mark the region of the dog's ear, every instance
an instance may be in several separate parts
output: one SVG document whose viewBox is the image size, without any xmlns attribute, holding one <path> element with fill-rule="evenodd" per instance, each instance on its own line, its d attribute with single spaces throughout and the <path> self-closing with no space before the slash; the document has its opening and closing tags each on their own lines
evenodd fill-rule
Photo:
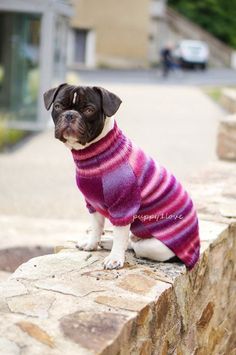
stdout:
<svg viewBox="0 0 236 355">
<path fill-rule="evenodd" d="M 103 88 L 99 87 L 94 87 L 95 90 L 99 91 L 100 94 L 102 99 L 102 107 L 105 115 L 109 117 L 113 116 L 117 111 L 118 110 L 120 105 L 122 102 L 122 100 L 116 95 Z"/>
<path fill-rule="evenodd" d="M 61 89 L 63 87 L 67 85 L 66 83 L 62 83 L 64 84 L 60 84 L 58 87 L 54 88 L 51 89 L 45 92 L 43 96 L 44 97 L 44 101 L 45 107 L 48 111 L 49 110 L 53 102 L 54 102 L 57 95 Z"/>
</svg>

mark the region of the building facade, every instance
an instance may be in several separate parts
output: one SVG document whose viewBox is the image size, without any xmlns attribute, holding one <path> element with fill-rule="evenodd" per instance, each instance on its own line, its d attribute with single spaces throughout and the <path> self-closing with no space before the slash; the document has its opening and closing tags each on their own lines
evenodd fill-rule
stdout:
<svg viewBox="0 0 236 355">
<path fill-rule="evenodd" d="M 166 12 L 167 4 L 167 0 L 150 0 L 149 5 L 149 16 L 150 14 L 149 23 L 149 48 L 148 57 L 150 65 L 154 65 L 160 62 L 160 56 L 161 50 L 166 44 L 169 39 L 167 35 Z"/>
<path fill-rule="evenodd" d="M 146 67 L 149 63 L 148 55 L 149 51 L 149 42 L 150 0 L 118 0 L 71 0 L 74 7 L 74 14 L 71 20 L 71 29 L 69 41 L 69 65 L 73 67 L 80 66 L 95 67 L 93 66 L 108 67 Z"/>
<path fill-rule="evenodd" d="M 0 0 L 0 120 L 7 120 L 8 125 L 17 128 L 35 130 L 42 129 L 47 125 L 48 119 L 48 115 L 45 111 L 42 98 L 45 91 L 53 85 L 64 80 L 66 68 L 66 54 L 67 32 L 69 24 L 69 17 L 72 13 L 72 9 L 68 3 L 61 0 Z"/>
</svg>

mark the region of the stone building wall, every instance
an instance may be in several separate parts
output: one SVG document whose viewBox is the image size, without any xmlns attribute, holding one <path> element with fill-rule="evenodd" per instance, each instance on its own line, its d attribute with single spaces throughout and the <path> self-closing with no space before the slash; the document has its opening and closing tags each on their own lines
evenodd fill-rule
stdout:
<svg viewBox="0 0 236 355">
<path fill-rule="evenodd" d="M 95 43 L 96 65 L 105 65 L 119 67 L 130 67 L 147 66 L 148 62 L 148 41 L 149 19 L 149 0 L 128 0 L 130 1 L 122 0 L 118 1 L 112 0 L 82 0 L 72 0 L 74 6 L 75 12 L 71 22 L 72 29 L 84 29 L 93 30 L 95 34 Z"/>
</svg>

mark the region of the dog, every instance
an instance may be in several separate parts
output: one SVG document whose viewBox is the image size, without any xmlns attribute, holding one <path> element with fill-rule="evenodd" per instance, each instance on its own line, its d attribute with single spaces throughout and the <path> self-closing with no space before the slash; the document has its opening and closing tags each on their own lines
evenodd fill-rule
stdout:
<svg viewBox="0 0 236 355">
<path fill-rule="evenodd" d="M 198 260 L 200 247 L 197 215 L 191 199 L 182 186 L 171 173 L 148 156 L 125 136 L 119 128 L 113 116 L 119 108 L 122 101 L 118 96 L 101 87 L 75 86 L 64 83 L 44 93 L 44 101 L 47 111 L 52 107 L 51 115 L 55 125 L 55 137 L 61 141 L 71 150 L 76 168 L 76 178 L 78 187 L 84 196 L 91 218 L 91 229 L 86 239 L 78 242 L 77 247 L 82 250 L 90 251 L 98 248 L 103 231 L 105 218 L 109 219 L 114 227 L 112 248 L 110 254 L 104 259 L 104 269 L 115 269 L 123 267 L 125 260 L 125 252 L 129 242 L 137 257 L 161 262 L 168 261 L 176 257 L 185 264 L 188 269 L 192 269 Z"/>
</svg>

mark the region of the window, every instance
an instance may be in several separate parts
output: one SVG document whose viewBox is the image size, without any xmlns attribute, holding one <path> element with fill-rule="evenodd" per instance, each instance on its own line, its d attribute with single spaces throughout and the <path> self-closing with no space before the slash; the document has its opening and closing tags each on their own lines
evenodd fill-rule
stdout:
<svg viewBox="0 0 236 355">
<path fill-rule="evenodd" d="M 74 62 L 77 63 L 81 63 L 85 64 L 86 60 L 86 48 L 87 40 L 88 30 L 78 29 L 80 30 L 75 30 L 75 43 Z"/>
</svg>

